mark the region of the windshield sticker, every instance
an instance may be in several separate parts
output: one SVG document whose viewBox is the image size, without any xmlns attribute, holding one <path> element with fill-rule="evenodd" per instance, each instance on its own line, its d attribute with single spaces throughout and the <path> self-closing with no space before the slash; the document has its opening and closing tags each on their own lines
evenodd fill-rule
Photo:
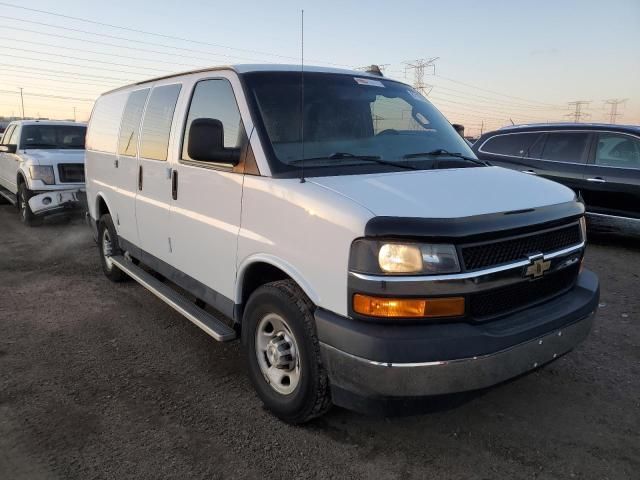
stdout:
<svg viewBox="0 0 640 480">
<path fill-rule="evenodd" d="M 379 87 L 384 88 L 384 84 L 378 80 L 366 78 L 354 77 L 354 79 L 358 84 L 363 85 Z"/>
<path fill-rule="evenodd" d="M 422 94 L 417 91 L 413 89 L 408 89 L 408 93 L 414 98 L 421 101 L 426 101 L 426 99 Z"/>
</svg>

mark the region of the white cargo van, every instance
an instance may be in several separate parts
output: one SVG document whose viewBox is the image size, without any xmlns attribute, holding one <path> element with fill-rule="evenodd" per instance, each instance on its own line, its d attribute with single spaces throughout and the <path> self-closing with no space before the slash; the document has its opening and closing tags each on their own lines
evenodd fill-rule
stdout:
<svg viewBox="0 0 640 480">
<path fill-rule="evenodd" d="M 572 191 L 556 183 L 478 162 L 466 143 L 430 102 L 408 85 L 362 72 L 305 67 L 304 82 L 299 66 L 249 65 L 202 70 L 143 82 L 106 93 L 97 101 L 88 127 L 86 164 L 88 202 L 104 272 L 113 282 L 133 278 L 218 341 L 242 339 L 253 384 L 266 407 L 288 422 L 302 422 L 325 412 L 332 403 L 363 411 L 376 411 L 401 399 L 480 389 L 528 372 L 568 352 L 587 336 L 599 301 L 598 277 L 582 267 L 585 244 L 584 208 Z"/>
<path fill-rule="evenodd" d="M 9 123 L 0 142 L 0 202 L 9 201 L 17 206 L 23 223 L 30 225 L 38 224 L 46 216 L 65 214 L 80 211 L 85 208 L 84 173 L 84 152 L 86 129 L 86 124 L 64 121 L 38 120 L 23 120 Z"/>
</svg>

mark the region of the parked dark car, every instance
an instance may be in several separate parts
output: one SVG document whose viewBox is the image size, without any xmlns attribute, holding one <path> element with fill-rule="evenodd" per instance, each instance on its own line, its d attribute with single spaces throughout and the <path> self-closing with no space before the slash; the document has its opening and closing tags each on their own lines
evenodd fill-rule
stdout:
<svg viewBox="0 0 640 480">
<path fill-rule="evenodd" d="M 593 223 L 621 228 L 630 233 L 640 233 L 640 126 L 601 124 L 545 124 L 513 126 L 484 134 L 472 147 L 479 159 L 486 160 L 496 165 L 551 179 L 570 187 L 582 196 L 586 205 L 586 209 Z"/>
</svg>

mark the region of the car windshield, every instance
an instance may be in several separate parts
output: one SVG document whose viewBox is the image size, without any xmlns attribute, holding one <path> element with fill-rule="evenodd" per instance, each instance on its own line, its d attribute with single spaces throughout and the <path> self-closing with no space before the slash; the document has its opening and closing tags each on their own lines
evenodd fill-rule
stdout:
<svg viewBox="0 0 640 480">
<path fill-rule="evenodd" d="M 86 126 L 82 125 L 52 125 L 43 124 L 39 125 L 24 125 L 22 129 L 20 149 L 85 149 L 85 144 Z"/>
<path fill-rule="evenodd" d="M 284 176 L 297 176 L 304 165 L 305 175 L 321 176 L 439 168 L 481 167 L 468 145 L 438 110 L 420 93 L 407 85 L 382 78 L 343 74 L 304 72 L 304 108 L 302 108 L 301 72 L 256 72 L 243 75 L 250 94 L 249 99 L 261 137 L 268 139 L 267 152 L 273 174 Z"/>
</svg>

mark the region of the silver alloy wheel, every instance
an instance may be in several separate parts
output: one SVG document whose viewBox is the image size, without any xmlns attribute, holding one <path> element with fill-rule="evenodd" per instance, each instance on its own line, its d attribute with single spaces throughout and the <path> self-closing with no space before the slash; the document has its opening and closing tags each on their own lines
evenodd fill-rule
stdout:
<svg viewBox="0 0 640 480">
<path fill-rule="evenodd" d="M 102 251 L 105 261 L 107 269 L 111 271 L 113 264 L 111 257 L 113 250 L 109 231 L 106 227 L 103 231 L 102 240 Z"/>
<path fill-rule="evenodd" d="M 297 343 L 291 329 L 283 318 L 275 313 L 269 313 L 261 319 L 256 330 L 255 350 L 259 366 L 266 381 L 275 391 L 283 395 L 289 395 L 295 390 L 300 380 L 301 371 Z"/>
</svg>

